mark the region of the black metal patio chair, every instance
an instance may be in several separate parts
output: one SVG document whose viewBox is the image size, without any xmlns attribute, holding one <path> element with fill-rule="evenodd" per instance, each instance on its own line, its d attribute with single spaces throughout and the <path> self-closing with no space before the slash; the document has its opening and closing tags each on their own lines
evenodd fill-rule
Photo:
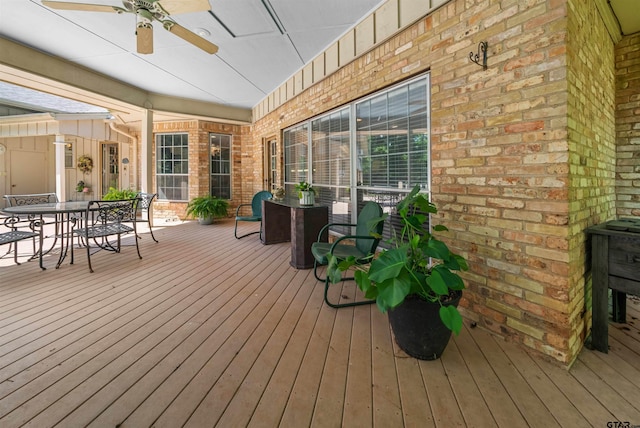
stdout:
<svg viewBox="0 0 640 428">
<path fill-rule="evenodd" d="M 19 218 L 15 216 L 10 217 L 0 218 L 0 225 L 2 226 L 0 229 L 0 245 L 9 244 L 9 249 L 2 257 L 8 255 L 13 247 L 14 257 L 14 261 L 17 265 L 21 265 L 18 261 L 18 241 L 29 239 L 34 239 L 40 235 L 32 230 L 20 230 L 18 227 L 21 222 Z"/>
<path fill-rule="evenodd" d="M 5 199 L 8 207 L 40 204 L 47 203 L 57 203 L 59 200 L 56 193 L 48 192 L 50 193 L 22 194 L 12 194 L 4 195 L 4 199 Z M 44 251 L 45 254 L 55 247 L 58 238 L 59 230 L 59 222 L 55 215 L 42 215 L 42 222 L 38 222 L 40 227 L 44 227 L 44 225 L 53 224 L 55 225 L 55 239 L 52 245 L 48 250 Z M 34 255 L 36 250 L 36 241 L 34 238 L 33 241 Z M 28 220 L 34 220 L 32 217 Z"/>
<path fill-rule="evenodd" d="M 147 223 L 149 228 L 150 233 L 152 238 L 156 243 L 159 242 L 155 237 L 153 233 L 152 227 L 153 219 L 153 203 L 156 198 L 157 200 L 158 193 L 147 193 L 139 192 L 136 196 L 139 200 L 136 209 L 136 221 L 139 223 Z"/>
<path fill-rule="evenodd" d="M 121 236 L 128 233 L 133 233 L 138 257 L 142 259 L 139 248 L 137 236 L 135 211 L 139 198 L 133 198 L 131 199 L 102 201 L 104 200 L 95 200 L 89 201 L 85 216 L 85 226 L 74 230 L 73 234 L 77 236 L 83 237 L 86 245 L 88 262 L 90 272 L 93 272 L 91 261 L 91 242 L 102 249 L 120 253 L 121 249 Z M 112 236 L 116 236 L 115 243 L 108 238 Z M 73 264 L 73 246 L 71 255 Z M 130 223 L 130 226 L 124 223 Z"/>
</svg>

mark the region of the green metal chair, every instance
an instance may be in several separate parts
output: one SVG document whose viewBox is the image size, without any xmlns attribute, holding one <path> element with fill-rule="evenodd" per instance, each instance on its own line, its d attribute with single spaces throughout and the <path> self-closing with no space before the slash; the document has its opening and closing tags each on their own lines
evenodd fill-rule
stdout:
<svg viewBox="0 0 640 428">
<path fill-rule="evenodd" d="M 379 243 L 382 234 L 384 223 L 381 219 L 383 212 L 382 208 L 377 202 L 368 201 L 359 213 L 356 224 L 332 223 L 326 225 L 319 231 L 318 241 L 313 243 L 311 249 L 314 259 L 314 275 L 318 281 L 325 281 L 324 299 L 329 306 L 337 308 L 375 303 L 375 300 L 369 300 L 338 304 L 329 301 L 328 296 L 330 281 L 328 277 L 322 278 L 318 275 L 318 267 L 328 265 L 328 255 L 330 254 L 340 261 L 350 256 L 354 256 L 359 264 L 365 264 L 370 263 L 373 255 Z M 347 226 L 356 228 L 355 235 L 343 235 L 331 243 L 321 242 L 322 234 L 336 226 Z M 353 245 L 345 243 L 346 240 L 355 241 Z M 353 276 L 342 280 L 354 280 Z"/>
<path fill-rule="evenodd" d="M 273 195 L 268 191 L 260 191 L 254 195 L 250 204 L 240 204 L 236 210 L 234 234 L 235 238 L 238 239 L 254 234 L 259 233 L 261 240 L 262 224 L 260 224 L 260 230 L 252 232 L 239 236 L 238 237 L 237 231 L 238 221 L 251 222 L 262 222 L 262 200 L 271 199 Z M 246 211 L 246 207 L 251 206 L 251 215 L 241 215 L 241 211 Z"/>
</svg>

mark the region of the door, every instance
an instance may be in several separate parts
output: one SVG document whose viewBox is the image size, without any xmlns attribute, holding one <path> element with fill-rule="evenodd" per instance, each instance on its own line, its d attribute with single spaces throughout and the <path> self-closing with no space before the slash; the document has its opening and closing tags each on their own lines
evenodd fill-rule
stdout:
<svg viewBox="0 0 640 428">
<path fill-rule="evenodd" d="M 102 166 L 101 171 L 102 195 L 106 194 L 109 190 L 110 186 L 119 190 L 119 161 L 118 144 L 102 144 Z"/>
<path fill-rule="evenodd" d="M 278 185 L 278 173 L 277 175 L 278 161 L 277 141 L 274 137 L 270 139 L 266 139 L 264 145 L 264 170 L 265 174 L 264 179 L 265 185 L 265 189 L 272 192 Z"/>
<path fill-rule="evenodd" d="M 47 181 L 47 169 L 46 156 L 44 152 L 30 152 L 14 150 L 10 152 L 10 194 L 22 194 L 45 193 L 49 192 Z"/>
</svg>

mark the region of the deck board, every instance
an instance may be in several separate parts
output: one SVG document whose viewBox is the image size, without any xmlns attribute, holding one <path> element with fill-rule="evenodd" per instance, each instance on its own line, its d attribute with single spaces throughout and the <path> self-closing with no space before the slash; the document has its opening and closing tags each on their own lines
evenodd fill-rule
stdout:
<svg viewBox="0 0 640 428">
<path fill-rule="evenodd" d="M 474 340 L 458 340 L 454 336 L 453 340 L 459 349 L 459 351 L 470 373 L 471 380 L 467 381 L 472 385 L 470 387 L 479 398 L 483 399 L 486 403 L 485 408 L 481 409 L 486 425 L 497 424 L 501 426 L 512 424 L 515 426 L 521 426 L 527 424 L 518 410 L 498 376 L 489 362 L 484 358 L 480 348 Z M 470 330 L 465 328 L 465 333 L 470 334 Z M 485 337 L 485 341 L 491 338 Z M 478 382 L 479 378 L 483 381 Z M 465 412 L 469 413 L 462 407 Z"/>
<path fill-rule="evenodd" d="M 535 392 L 537 397 L 541 400 L 554 417 L 558 424 L 563 427 L 584 426 L 588 426 L 589 422 L 585 418 L 577 409 L 567 396 L 553 383 L 548 374 L 541 366 L 536 363 L 532 357 L 521 349 L 516 348 L 501 340 L 496 340 L 496 345 L 500 347 Z"/>
<path fill-rule="evenodd" d="M 17 266 L 7 257 L 0 259 L 0 427 L 92 426 L 151 427 L 250 426 L 254 427 L 345 426 L 441 427 L 460 426 L 604 426 L 614 419 L 640 425 L 640 298 L 628 297 L 627 324 L 609 323 L 609 354 L 584 349 L 569 370 L 480 329 L 465 326 L 459 336 L 453 337 L 441 360 L 420 361 L 407 356 L 395 345 L 387 318 L 373 305 L 334 309 L 323 303 L 324 285 L 314 279 L 312 270 L 297 270 L 290 266 L 290 244 L 262 245 L 256 234 L 240 240 L 233 238 L 233 221 L 221 221 L 209 227 L 192 222 L 155 225 L 156 244 L 145 234 L 140 242 L 142 261 L 130 245 L 119 254 L 98 251 L 92 257 L 95 273 L 89 273 L 84 249 L 75 249 L 73 266 L 69 257 L 55 270 L 56 254 L 45 256 L 46 271 L 40 271 L 37 261 L 26 262 L 28 246 L 20 245 L 21 265 Z M 363 298 L 351 282 L 330 286 L 330 299 L 345 302 Z"/>
<path fill-rule="evenodd" d="M 373 425 L 372 393 L 371 386 L 372 382 L 371 317 L 371 305 L 353 307 L 353 320 L 351 330 L 351 342 L 348 351 L 348 361 L 352 361 L 348 368 L 344 405 L 344 414 L 343 425 L 353 427 L 362 426 L 367 427 Z"/>
</svg>

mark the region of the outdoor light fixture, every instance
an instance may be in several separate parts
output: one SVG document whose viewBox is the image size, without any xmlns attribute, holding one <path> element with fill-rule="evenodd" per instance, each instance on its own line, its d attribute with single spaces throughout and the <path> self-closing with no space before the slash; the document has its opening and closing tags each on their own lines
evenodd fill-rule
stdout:
<svg viewBox="0 0 640 428">
<path fill-rule="evenodd" d="M 196 28 L 194 29 L 194 33 L 195 33 L 201 37 L 208 37 L 212 34 L 209 31 L 203 28 Z"/>
<path fill-rule="evenodd" d="M 477 53 L 470 52 L 469 57 L 471 61 L 483 67 L 485 71 L 487 68 L 487 57 L 488 41 L 483 41 L 478 44 L 478 49 Z"/>
</svg>

